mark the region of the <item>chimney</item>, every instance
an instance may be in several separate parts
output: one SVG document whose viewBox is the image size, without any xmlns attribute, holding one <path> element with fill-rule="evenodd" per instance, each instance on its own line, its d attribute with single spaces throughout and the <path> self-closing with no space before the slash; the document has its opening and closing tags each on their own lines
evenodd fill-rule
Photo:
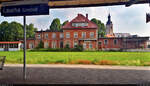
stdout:
<svg viewBox="0 0 150 86">
<path fill-rule="evenodd" d="M 88 14 L 86 14 L 86 18 L 88 19 Z"/>
</svg>

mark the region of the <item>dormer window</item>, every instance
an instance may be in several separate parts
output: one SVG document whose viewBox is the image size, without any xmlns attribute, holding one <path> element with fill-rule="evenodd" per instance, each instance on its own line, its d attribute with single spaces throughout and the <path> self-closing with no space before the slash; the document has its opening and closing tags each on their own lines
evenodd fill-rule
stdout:
<svg viewBox="0 0 150 86">
<path fill-rule="evenodd" d="M 84 23 L 86 22 L 82 23 L 72 23 L 72 26 L 75 27 L 83 27 L 88 26 L 88 23 Z"/>
</svg>

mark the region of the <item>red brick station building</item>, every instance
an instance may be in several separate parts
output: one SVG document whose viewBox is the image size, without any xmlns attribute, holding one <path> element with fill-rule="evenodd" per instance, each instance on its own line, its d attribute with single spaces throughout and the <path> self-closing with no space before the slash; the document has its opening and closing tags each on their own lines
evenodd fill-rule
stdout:
<svg viewBox="0 0 150 86">
<path fill-rule="evenodd" d="M 77 45 L 82 45 L 85 50 L 113 50 L 128 49 L 132 49 L 147 48 L 148 40 L 149 42 L 149 37 L 140 37 L 136 35 L 131 35 L 128 33 L 113 33 L 113 23 L 112 23 L 110 14 L 109 14 L 107 23 L 106 24 L 106 36 L 104 37 L 100 37 L 98 34 L 98 26 L 94 23 L 88 19 L 88 14 L 85 16 L 81 14 L 78 14 L 77 17 L 76 17 L 61 28 L 63 30 L 59 31 L 54 31 L 48 30 L 42 31 L 36 31 L 35 38 L 29 38 L 27 41 L 27 48 L 30 49 L 37 47 L 41 40 L 44 44 L 44 48 L 63 48 L 68 44 L 70 48 L 74 48 Z"/>
</svg>

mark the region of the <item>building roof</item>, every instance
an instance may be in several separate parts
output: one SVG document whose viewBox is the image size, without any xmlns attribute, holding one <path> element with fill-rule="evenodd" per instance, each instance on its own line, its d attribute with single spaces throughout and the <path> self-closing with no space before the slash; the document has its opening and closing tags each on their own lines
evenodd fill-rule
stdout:
<svg viewBox="0 0 150 86">
<path fill-rule="evenodd" d="M 1 41 L 0 44 L 17 44 L 21 43 L 21 41 Z"/>
<path fill-rule="evenodd" d="M 107 34 L 106 37 L 116 37 L 113 35 Z"/>
<path fill-rule="evenodd" d="M 97 25 L 88 19 L 88 14 L 86 17 L 81 14 L 78 14 L 77 17 L 76 17 L 71 21 L 66 24 L 61 28 L 66 29 L 77 29 L 75 28 L 84 29 L 91 29 L 89 28 L 93 29 L 97 29 L 99 27 Z M 80 27 L 74 27 L 73 28 L 72 23 L 84 23 L 82 22 L 88 23 L 88 26 Z"/>
<path fill-rule="evenodd" d="M 132 42 L 133 39 L 138 40 L 147 40 L 148 41 L 150 37 L 146 37 L 148 36 L 144 37 L 101 37 L 98 39 L 131 39 Z"/>
<path fill-rule="evenodd" d="M 35 31 L 36 33 L 47 32 L 63 32 L 62 28 L 60 31 L 54 30 L 56 31 L 52 30 L 48 30 L 47 28 L 47 30 Z"/>
</svg>

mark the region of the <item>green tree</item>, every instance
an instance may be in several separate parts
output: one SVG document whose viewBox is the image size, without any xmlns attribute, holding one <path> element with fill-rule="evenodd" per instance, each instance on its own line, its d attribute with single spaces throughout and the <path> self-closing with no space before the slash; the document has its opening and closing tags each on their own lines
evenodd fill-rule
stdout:
<svg viewBox="0 0 150 86">
<path fill-rule="evenodd" d="M 10 32 L 6 30 L 9 30 L 7 29 L 9 25 L 10 24 L 6 21 L 3 21 L 0 25 L 0 41 L 2 41 L 6 40 L 7 42 L 7 38 L 8 34 L 5 33 L 8 32 L 6 33 Z"/>
<path fill-rule="evenodd" d="M 7 28 L 9 32 L 5 34 L 8 34 L 9 35 L 8 38 L 11 38 L 7 41 L 17 41 L 23 38 L 23 29 L 21 24 L 16 22 L 13 22 L 9 23 L 9 24 L 8 28 Z"/>
<path fill-rule="evenodd" d="M 68 20 L 66 21 L 64 21 L 62 25 L 63 26 L 69 22 Z"/>
<path fill-rule="evenodd" d="M 59 18 L 55 18 L 52 22 L 50 26 L 50 30 L 55 31 L 60 31 L 61 30 L 61 26 L 60 19 Z"/>
<path fill-rule="evenodd" d="M 44 48 L 44 44 L 41 40 L 37 47 L 37 49 L 42 48 Z"/>
<path fill-rule="evenodd" d="M 30 23 L 32 24 L 27 25 L 27 38 L 33 38 L 35 34 L 35 31 L 37 31 L 37 28 L 34 27 L 34 24 Z"/>
<path fill-rule="evenodd" d="M 23 25 L 21 25 L 21 24 L 14 21 L 10 23 L 9 23 L 6 21 L 5 21 L 1 23 L 0 26 L 0 41 L 17 41 L 21 39 L 23 39 Z M 37 30 L 37 28 L 35 28 L 33 24 L 30 24 L 25 26 L 27 26 L 27 38 L 32 37 L 34 37 L 35 32 L 33 32 Z"/>
<path fill-rule="evenodd" d="M 95 18 L 94 18 L 90 20 L 98 26 L 98 35 L 101 35 L 99 36 L 104 37 L 105 36 L 106 28 L 104 24 L 105 23 L 103 23 L 99 20 Z"/>
</svg>

